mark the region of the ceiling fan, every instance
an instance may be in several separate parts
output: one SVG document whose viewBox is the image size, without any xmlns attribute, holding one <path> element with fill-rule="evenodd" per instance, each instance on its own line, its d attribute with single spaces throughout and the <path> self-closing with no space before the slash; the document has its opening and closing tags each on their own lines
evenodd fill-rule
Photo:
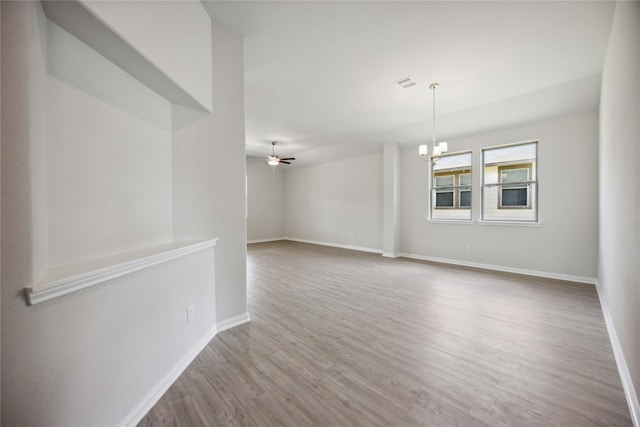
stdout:
<svg viewBox="0 0 640 427">
<path fill-rule="evenodd" d="M 281 158 L 275 155 L 275 145 L 277 144 L 276 140 L 271 142 L 272 146 L 272 155 L 267 156 L 267 161 L 266 163 L 272 166 L 277 166 L 279 163 L 290 164 L 292 160 L 296 160 L 296 159 L 292 157 L 288 158 Z"/>
</svg>

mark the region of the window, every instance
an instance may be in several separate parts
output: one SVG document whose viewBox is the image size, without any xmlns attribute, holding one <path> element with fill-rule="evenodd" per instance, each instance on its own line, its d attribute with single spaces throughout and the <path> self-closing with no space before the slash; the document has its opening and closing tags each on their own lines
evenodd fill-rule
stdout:
<svg viewBox="0 0 640 427">
<path fill-rule="evenodd" d="M 431 189 L 432 196 L 431 201 L 430 219 L 457 220 L 471 220 L 471 179 L 472 155 L 469 151 L 464 153 L 459 153 L 449 154 L 442 157 L 432 166 Z"/>
<path fill-rule="evenodd" d="M 454 197 L 455 175 L 436 175 L 434 179 L 435 179 L 436 196 L 436 209 L 443 208 L 455 208 Z"/>
<path fill-rule="evenodd" d="M 505 208 L 509 209 L 518 208 L 530 208 L 529 187 L 520 183 L 529 182 L 530 176 L 531 163 L 515 166 L 498 168 L 500 181 L 503 185 L 499 193 L 500 199 L 499 208 Z"/>
<path fill-rule="evenodd" d="M 537 142 L 529 142 L 527 143 L 483 149 L 482 220 L 525 221 L 537 221 Z"/>
</svg>

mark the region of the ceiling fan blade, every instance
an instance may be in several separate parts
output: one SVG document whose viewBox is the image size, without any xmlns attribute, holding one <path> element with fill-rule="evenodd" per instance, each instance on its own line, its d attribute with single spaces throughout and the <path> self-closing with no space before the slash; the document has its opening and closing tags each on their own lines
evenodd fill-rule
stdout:
<svg viewBox="0 0 640 427">
<path fill-rule="evenodd" d="M 287 161 L 282 161 L 284 160 L 280 159 L 279 163 L 290 164 L 291 164 L 291 163 Z"/>
<path fill-rule="evenodd" d="M 282 158 L 279 160 L 297 160 L 294 158 Z"/>
</svg>

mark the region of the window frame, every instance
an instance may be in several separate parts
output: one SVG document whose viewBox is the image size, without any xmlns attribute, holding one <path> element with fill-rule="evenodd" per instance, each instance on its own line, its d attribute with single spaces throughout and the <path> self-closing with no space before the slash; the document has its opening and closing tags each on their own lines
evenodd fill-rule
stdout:
<svg viewBox="0 0 640 427">
<path fill-rule="evenodd" d="M 470 160 L 469 164 L 462 167 L 446 169 L 439 171 L 434 170 L 436 165 L 430 162 L 429 175 L 429 214 L 426 220 L 438 222 L 448 222 L 473 223 L 473 206 L 472 197 L 469 206 L 460 206 L 460 191 L 468 191 L 473 195 L 473 150 L 463 150 L 465 151 L 453 152 L 445 154 L 441 157 L 450 157 L 461 155 L 470 155 Z M 453 192 L 454 198 L 454 206 L 436 206 L 436 196 L 433 194 L 439 190 L 435 186 L 435 179 L 439 176 L 443 176 L 454 175 L 454 185 L 442 188 L 440 191 L 445 192 Z M 448 210 L 455 211 L 468 211 L 470 218 L 440 218 L 434 217 L 435 211 L 444 212 Z M 459 175 L 470 175 L 470 181 L 469 185 L 460 186 Z M 468 190 L 462 190 L 462 187 L 468 187 Z"/>
<path fill-rule="evenodd" d="M 501 185 L 498 194 L 498 209 L 532 209 L 531 196 L 531 191 L 530 184 L 534 181 L 531 181 L 533 163 L 520 163 L 518 164 L 498 166 L 498 172 L 499 182 Z M 502 201 L 504 188 L 507 187 L 506 189 L 526 189 L 526 205 L 503 205 Z M 503 183 L 502 178 L 502 172 L 511 170 L 527 170 L 527 179 L 524 181 L 508 183 Z"/>
<path fill-rule="evenodd" d="M 472 205 L 472 191 L 473 177 L 471 169 L 467 172 L 461 172 L 458 176 L 458 184 L 459 182 L 458 194 L 459 198 L 458 205 L 460 209 L 471 209 Z M 464 206 L 461 204 L 462 200 L 462 192 L 468 192 L 470 197 L 469 204 Z M 463 186 L 461 182 L 462 175 L 469 175 L 469 184 Z M 468 189 L 463 190 L 463 187 L 468 187 Z"/>
<path fill-rule="evenodd" d="M 539 155 L 539 139 L 492 146 L 481 148 L 481 159 L 480 213 L 480 221 L 481 223 L 534 225 L 539 224 L 539 177 L 538 173 Z M 514 183 L 526 185 L 527 189 L 527 197 L 528 207 L 520 207 L 514 206 L 500 207 L 501 201 L 502 191 L 499 191 L 498 202 L 498 210 L 512 210 L 516 211 L 524 209 L 529 209 L 533 210 L 533 219 L 505 218 L 501 218 L 489 219 L 485 218 L 485 188 L 494 186 L 502 188 L 501 175 L 499 177 L 499 182 L 495 183 L 485 183 L 486 176 L 485 170 L 487 166 L 485 162 L 485 155 L 487 151 L 512 147 L 533 144 L 535 156 L 532 162 L 527 162 L 523 160 L 515 160 L 511 162 L 507 161 L 498 163 L 494 163 L 498 168 L 500 173 L 501 169 L 511 166 L 516 166 L 529 165 L 529 170 L 528 181 L 520 183 Z M 531 195 L 533 185 L 535 189 Z M 530 178 L 534 175 L 535 179 Z"/>
<path fill-rule="evenodd" d="M 456 189 L 456 176 L 455 172 L 450 171 L 446 171 L 441 175 L 436 175 L 435 173 L 433 177 L 434 181 L 434 185 L 437 181 L 437 178 L 453 177 L 453 184 L 440 187 L 436 186 L 433 187 L 433 191 L 435 191 L 435 198 L 436 202 L 434 208 L 435 209 L 456 209 L 457 204 Z M 437 206 L 437 195 L 442 193 L 452 193 L 452 206 Z"/>
<path fill-rule="evenodd" d="M 465 206 L 460 205 L 461 195 L 460 197 L 462 191 L 466 191 L 471 192 L 472 184 L 466 185 L 462 185 L 460 182 L 460 176 L 469 174 L 472 180 L 472 173 L 471 169 L 465 169 L 453 170 L 448 170 L 441 172 L 438 174 L 434 174 L 433 179 L 443 177 L 454 176 L 453 185 L 441 187 L 439 191 L 437 186 L 431 189 L 436 192 L 436 201 L 438 193 L 453 193 L 453 206 L 439 206 L 435 205 L 433 209 L 471 209 L 471 205 Z M 462 187 L 469 187 L 469 190 L 463 190 Z"/>
</svg>

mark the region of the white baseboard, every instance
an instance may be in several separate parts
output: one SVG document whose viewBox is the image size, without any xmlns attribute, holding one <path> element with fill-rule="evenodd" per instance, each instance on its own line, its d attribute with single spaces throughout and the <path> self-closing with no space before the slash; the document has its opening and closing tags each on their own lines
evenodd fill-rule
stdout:
<svg viewBox="0 0 640 427">
<path fill-rule="evenodd" d="M 370 248 L 351 245 L 347 245 L 318 241 L 303 239 L 293 238 L 289 237 L 285 237 L 284 240 L 288 240 L 297 242 L 313 244 L 326 246 L 339 248 L 359 251 L 380 254 L 384 252 L 379 249 Z"/>
<path fill-rule="evenodd" d="M 126 416 L 117 426 L 136 426 L 140 421 L 153 407 L 189 365 L 217 334 L 219 332 L 250 321 L 249 313 L 244 313 L 218 322 L 212 329 L 195 343 L 189 350 L 167 373 L 142 399 Z"/>
<path fill-rule="evenodd" d="M 470 262 L 458 260 L 443 258 L 426 256 L 406 253 L 401 253 L 400 256 L 412 259 L 422 260 L 440 263 L 456 265 L 483 269 L 497 271 L 519 274 L 539 277 L 555 279 L 574 282 L 595 285 L 597 280 L 596 278 L 585 277 L 533 270 L 509 267 L 480 263 Z"/>
<path fill-rule="evenodd" d="M 270 242 L 277 241 L 286 240 L 286 238 L 282 237 L 278 237 L 280 238 L 274 238 L 260 239 L 247 241 L 247 244 L 262 243 L 266 242 Z"/>
<path fill-rule="evenodd" d="M 140 421 L 152 408 L 189 365 L 215 336 L 218 331 L 217 327 L 215 326 L 194 344 L 189 350 L 169 371 L 143 398 L 125 417 L 117 426 L 136 426 Z"/>
<path fill-rule="evenodd" d="M 250 321 L 250 317 L 248 312 L 217 322 L 217 331 L 220 332 L 248 322 Z"/>
<path fill-rule="evenodd" d="M 596 281 L 596 287 L 605 322 L 611 343 L 615 359 L 629 408 L 634 427 L 640 427 L 640 403 L 636 392 L 633 383 L 618 337 L 613 320 L 605 299 L 604 298 L 600 284 Z"/>
<path fill-rule="evenodd" d="M 393 258 L 397 258 L 401 256 L 400 254 L 384 252 L 382 254 L 383 257 Z"/>
</svg>

